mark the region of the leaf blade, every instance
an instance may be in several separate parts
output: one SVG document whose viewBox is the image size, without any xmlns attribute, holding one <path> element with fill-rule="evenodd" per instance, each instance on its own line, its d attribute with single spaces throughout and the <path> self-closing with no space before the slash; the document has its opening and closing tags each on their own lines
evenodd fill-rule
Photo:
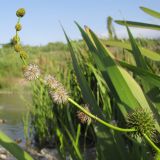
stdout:
<svg viewBox="0 0 160 160">
<path fill-rule="evenodd" d="M 144 12 L 153 17 L 160 19 L 160 12 L 158 12 L 154 10 L 141 6 L 140 9 Z"/>
<path fill-rule="evenodd" d="M 115 22 L 118 24 L 125 26 L 127 23 L 127 26 L 140 28 L 149 29 L 156 30 L 160 30 L 160 25 L 151 24 L 147 23 L 138 22 L 130 21 L 116 20 Z"/>
</svg>

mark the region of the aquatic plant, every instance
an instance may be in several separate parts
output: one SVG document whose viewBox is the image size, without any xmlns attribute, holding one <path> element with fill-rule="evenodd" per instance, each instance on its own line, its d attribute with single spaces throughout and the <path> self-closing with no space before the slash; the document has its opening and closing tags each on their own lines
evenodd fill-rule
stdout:
<svg viewBox="0 0 160 160">
<path fill-rule="evenodd" d="M 77 22 L 76 24 L 80 31 L 88 49 L 83 54 L 79 48 L 77 49 L 69 39 L 64 30 L 64 32 L 71 55 L 74 70 L 74 74 L 68 75 L 64 78 L 69 77 L 69 81 L 73 81 L 76 75 L 75 86 L 68 87 L 79 92 L 80 96 L 70 90 L 71 94 L 68 94 L 66 87 L 60 83 L 54 75 L 43 76 L 40 72 L 39 67 L 35 64 L 31 64 L 27 61 L 28 55 L 24 50 L 20 43 L 20 39 L 18 32 L 21 30 L 20 19 L 25 13 L 25 9 L 19 9 L 16 13 L 19 18 L 15 28 L 16 30 L 16 34 L 13 38 L 15 52 L 18 52 L 23 64 L 24 77 L 32 83 L 34 83 L 33 88 L 35 92 L 34 97 L 34 108 L 31 114 L 33 115 L 31 124 L 40 136 L 39 135 L 41 143 L 47 137 L 50 141 L 55 134 L 57 139 L 56 138 L 55 142 L 63 159 L 66 159 L 68 151 L 70 159 L 85 159 L 85 156 L 81 150 L 80 143 L 80 139 L 84 122 L 87 122 L 84 135 L 86 139 L 88 131 L 88 127 L 92 128 L 92 137 L 95 137 L 95 144 L 97 159 L 124 159 L 132 159 L 136 160 L 143 159 L 148 159 L 153 156 L 152 152 L 144 142 L 145 141 L 157 152 L 157 158 L 160 153 L 160 149 L 152 139 L 158 133 L 160 132 L 158 106 L 159 106 L 153 98 L 151 92 L 154 93 L 154 89 L 158 89 L 160 77 L 154 73 L 154 71 L 146 59 L 159 61 L 160 55 L 148 50 L 144 50 L 138 46 L 129 29 L 127 20 L 125 23 L 130 40 L 130 45 L 123 44 L 120 42 L 107 42 L 106 45 L 112 45 L 119 46 L 130 51 L 134 60 L 135 64 L 130 64 L 115 57 L 104 44 L 90 28 L 85 26 L 84 30 Z M 20 159 L 17 155 L 17 151 L 13 152 L 8 144 L 8 150 L 15 156 Z M 147 9 L 148 12 L 157 17 L 160 14 Z M 77 114 L 82 124 L 74 123 L 77 116 Z M 89 109 L 79 104 L 89 104 Z M 52 98 L 53 102 L 53 106 L 52 106 L 48 96 Z M 150 151 L 147 156 L 146 151 Z M 129 135 L 137 135 L 133 137 Z M 129 73 L 127 70 L 134 73 Z M 72 69 L 69 70 L 73 73 Z M 77 102 L 73 99 L 77 99 Z"/>
</svg>

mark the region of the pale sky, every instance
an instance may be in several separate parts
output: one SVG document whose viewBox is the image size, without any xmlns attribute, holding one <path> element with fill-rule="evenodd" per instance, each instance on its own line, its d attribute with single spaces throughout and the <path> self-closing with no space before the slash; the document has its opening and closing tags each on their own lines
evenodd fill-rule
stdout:
<svg viewBox="0 0 160 160">
<path fill-rule="evenodd" d="M 75 20 L 82 26 L 87 25 L 95 31 L 99 35 L 103 36 L 107 36 L 106 23 L 106 17 L 111 16 L 116 20 L 121 20 L 123 19 L 128 20 L 141 21 L 151 23 L 160 24 L 159 20 L 151 17 L 140 10 L 139 7 L 142 6 L 150 8 L 159 11 L 160 4 L 160 0 L 98 0 L 82 0 L 78 1 L 74 0 L 26 0 L 28 1 L 20 0 L 1 0 L 0 11 L 1 20 L 0 31 L 0 43 L 7 43 L 15 33 L 14 27 L 16 23 L 17 19 L 15 13 L 17 9 L 22 7 L 26 9 L 26 14 L 22 21 L 23 29 L 20 33 L 21 39 L 24 44 L 37 45 L 41 45 L 49 43 L 47 42 L 65 41 L 65 37 L 59 24 L 59 20 L 62 23 L 67 33 L 71 39 L 77 39 L 81 38 L 80 34 L 74 22 Z M 143 36 L 151 38 L 154 37 L 160 37 L 160 32 L 157 31 L 141 30 L 134 29 L 133 32 L 134 36 Z M 116 32 L 120 37 L 126 37 L 126 31 L 124 27 L 115 24 Z"/>
</svg>

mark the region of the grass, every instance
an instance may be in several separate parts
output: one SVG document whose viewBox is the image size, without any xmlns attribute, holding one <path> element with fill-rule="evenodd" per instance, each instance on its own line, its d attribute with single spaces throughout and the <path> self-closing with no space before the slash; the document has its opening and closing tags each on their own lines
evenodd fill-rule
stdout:
<svg viewBox="0 0 160 160">
<path fill-rule="evenodd" d="M 56 43 L 51 43 L 45 46 L 35 46 L 33 47 L 29 46 L 25 46 L 26 51 L 29 53 L 30 57 L 29 61 L 32 63 L 35 63 L 41 66 L 42 70 L 47 73 L 55 73 L 55 75 L 58 71 L 58 67 L 66 67 L 66 63 L 63 63 L 69 60 L 69 53 L 67 50 L 67 45 L 58 42 Z M 0 89 L 16 89 L 16 87 L 13 88 L 13 84 L 14 84 L 18 87 L 19 81 L 21 81 L 23 78 L 22 72 L 19 71 L 22 69 L 22 64 L 19 60 L 19 56 L 18 55 L 14 50 L 12 46 L 6 46 L 8 47 L 3 46 L 5 47 L 0 48 L 0 66 L 1 64 L 0 73 Z"/>
<path fill-rule="evenodd" d="M 30 57 L 29 61 L 33 63 L 35 63 L 39 65 L 45 73 L 52 73 L 56 74 L 58 71 L 60 66 L 60 68 L 64 68 L 68 65 L 65 63 L 66 59 L 68 63 L 71 59 L 67 45 L 61 42 L 57 42 L 55 43 L 49 43 L 48 45 L 42 46 L 25 46 L 26 51 L 28 52 Z M 14 50 L 12 46 L 5 46 L 1 48 L 0 49 L 0 67 L 1 65 L 0 72 L 0 89 L 6 90 L 7 89 L 12 89 L 17 90 L 15 89 L 19 87 L 16 84 L 20 84 L 19 83 L 19 81 L 21 81 L 23 77 L 22 72 L 20 72 L 21 67 L 22 69 L 22 64 L 19 60 L 19 56 L 18 55 Z M 138 44 L 142 46 L 158 53 L 160 53 L 159 43 L 160 43 L 158 39 L 137 39 Z M 123 49 L 116 47 L 109 47 L 110 51 L 116 56 L 121 59 L 124 59 L 124 53 Z M 80 48 L 84 48 L 83 51 L 86 48 L 83 41 L 74 41 L 74 45 L 76 46 L 76 44 Z M 127 61 L 127 57 L 130 61 L 131 57 L 130 59 L 131 56 L 125 54 L 126 59 Z M 106 40 L 102 40 L 102 41 L 105 45 Z M 13 87 L 12 83 L 16 85 L 17 86 L 13 88 Z M 156 68 L 158 73 L 160 71 Z M 127 41 L 129 40 L 124 40 Z"/>
</svg>

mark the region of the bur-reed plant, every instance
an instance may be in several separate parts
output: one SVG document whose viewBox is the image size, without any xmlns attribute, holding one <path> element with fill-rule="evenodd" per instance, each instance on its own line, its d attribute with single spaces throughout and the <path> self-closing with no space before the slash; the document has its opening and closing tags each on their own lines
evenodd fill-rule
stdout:
<svg viewBox="0 0 160 160">
<path fill-rule="evenodd" d="M 80 144 L 81 125 L 75 123 L 74 109 L 80 110 L 78 113 L 80 119 L 85 118 L 85 120 L 92 128 L 95 137 L 96 158 L 99 159 L 138 159 L 150 159 L 153 155 L 148 146 L 143 141 L 147 142 L 159 155 L 160 150 L 154 142 L 152 138 L 155 134 L 160 132 L 158 110 L 156 104 L 147 93 L 152 91 L 153 88 L 157 88 L 159 84 L 159 76 L 156 75 L 143 56 L 146 56 L 152 60 L 155 60 L 160 55 L 156 54 L 151 59 L 152 51 L 140 49 L 127 26 L 126 27 L 129 35 L 131 46 L 124 45 L 131 50 L 135 65 L 129 64 L 115 58 L 90 28 L 85 27 L 85 30 L 76 23 L 89 50 L 88 49 L 87 63 L 83 63 L 85 59 L 79 49 L 75 49 L 64 31 L 71 54 L 74 69 L 77 81 L 80 87 L 80 91 L 77 91 L 83 95 L 76 98 L 80 101 L 78 103 L 74 100 L 64 86 L 59 82 L 55 76 L 49 76 L 44 79 L 38 66 L 34 64 L 29 64 L 26 60 L 28 57 L 25 51 L 16 46 L 20 41 L 17 30 L 16 35 L 13 39 L 15 44 L 15 49 L 20 55 L 24 66 L 23 70 L 25 78 L 30 81 L 35 81 L 35 83 L 39 83 L 39 87 L 36 92 L 39 96 L 36 98 L 40 101 L 34 103 L 39 105 L 35 106 L 35 110 L 36 114 L 32 118 L 38 117 L 35 122 L 40 119 L 40 123 L 33 124 L 36 132 L 36 128 L 43 129 L 38 131 L 41 135 L 40 137 L 46 136 L 51 133 L 51 137 L 55 134 L 58 140 L 57 145 L 62 158 L 65 159 L 69 152 L 69 159 L 84 159 L 85 157 L 81 151 Z M 44 99 L 46 95 L 51 97 L 54 105 L 52 107 L 48 100 Z M 51 123 L 51 131 L 53 128 L 53 132 L 49 131 L 50 126 L 45 129 L 44 124 L 49 125 L 51 121 L 54 125 L 54 128 Z M 91 109 L 87 109 L 82 106 L 82 102 L 89 105 Z M 131 72 L 133 72 L 135 78 L 124 69 L 126 68 Z M 136 135 L 133 139 L 128 132 Z M 141 82 L 139 85 L 137 79 L 140 78 Z M 78 86 L 75 86 L 76 91 Z M 72 111 L 71 105 L 74 108 Z M 48 92 L 44 89 L 47 88 Z M 115 122 L 113 125 L 113 119 Z M 146 154 L 148 150 L 150 152 Z M 52 116 L 47 116 L 48 114 Z"/>
<path fill-rule="evenodd" d="M 33 160 L 33 158 L 26 152 L 20 147 L 11 139 L 1 131 L 0 132 L 0 145 L 7 149 L 13 156 L 19 160 Z M 25 13 L 25 11 L 22 7 L 21 9 L 17 10 L 16 15 L 19 17 L 23 17 Z M 17 33 L 16 35 L 13 39 L 13 40 L 15 44 L 18 43 L 19 39 Z M 16 31 L 20 30 L 19 27 L 16 27 Z M 19 25 L 19 20 L 18 23 Z"/>
</svg>

